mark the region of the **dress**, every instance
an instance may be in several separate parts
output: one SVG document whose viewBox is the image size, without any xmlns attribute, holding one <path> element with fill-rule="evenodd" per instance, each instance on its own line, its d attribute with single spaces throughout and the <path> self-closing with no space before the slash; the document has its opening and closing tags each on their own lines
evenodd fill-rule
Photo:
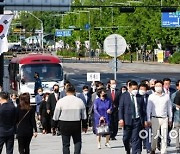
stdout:
<svg viewBox="0 0 180 154">
<path fill-rule="evenodd" d="M 100 117 L 104 116 L 103 117 L 105 118 L 105 122 L 109 125 L 110 125 L 110 114 L 107 113 L 107 111 L 109 108 L 112 112 L 112 101 L 111 103 L 110 99 L 106 98 L 107 99 L 103 100 L 99 98 L 97 98 L 96 100 L 95 98 L 94 105 L 94 118 L 95 122 L 94 124 L 94 128 L 96 128 L 99 124 Z"/>
</svg>

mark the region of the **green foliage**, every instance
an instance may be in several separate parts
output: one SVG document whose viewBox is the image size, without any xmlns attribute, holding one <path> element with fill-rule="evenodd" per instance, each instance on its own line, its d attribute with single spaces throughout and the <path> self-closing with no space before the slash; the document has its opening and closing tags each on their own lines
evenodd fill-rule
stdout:
<svg viewBox="0 0 180 154">
<path fill-rule="evenodd" d="M 169 62 L 175 64 L 180 64 L 180 52 L 176 52 L 169 58 Z"/>
</svg>

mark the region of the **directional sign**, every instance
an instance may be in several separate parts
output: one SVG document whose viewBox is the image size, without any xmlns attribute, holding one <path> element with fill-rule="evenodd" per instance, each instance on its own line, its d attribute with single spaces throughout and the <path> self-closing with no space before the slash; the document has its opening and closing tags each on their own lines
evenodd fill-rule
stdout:
<svg viewBox="0 0 180 154">
<path fill-rule="evenodd" d="M 87 81 L 100 81 L 100 73 L 87 73 Z"/>
<path fill-rule="evenodd" d="M 121 35 L 115 34 L 111 34 L 113 35 L 110 35 L 105 39 L 104 44 L 104 49 L 106 53 L 110 56 L 115 57 L 115 56 L 117 57 L 121 55 L 125 52 L 127 46 L 126 41 Z"/>
<path fill-rule="evenodd" d="M 55 35 L 57 37 L 68 37 L 72 35 L 72 30 L 56 30 Z"/>
<path fill-rule="evenodd" d="M 178 12 L 168 12 L 162 13 L 162 24 L 161 22 L 162 27 L 180 27 L 180 11 L 176 11 Z"/>
<path fill-rule="evenodd" d="M 87 30 L 91 29 L 90 28 L 90 24 L 85 24 L 84 28 Z"/>
<path fill-rule="evenodd" d="M 5 8 L 5 10 L 13 10 L 13 11 L 17 10 L 36 11 L 55 11 L 62 12 L 69 11 L 72 0 L 3 0 L 5 1 L 1 3 L 4 4 Z"/>
</svg>

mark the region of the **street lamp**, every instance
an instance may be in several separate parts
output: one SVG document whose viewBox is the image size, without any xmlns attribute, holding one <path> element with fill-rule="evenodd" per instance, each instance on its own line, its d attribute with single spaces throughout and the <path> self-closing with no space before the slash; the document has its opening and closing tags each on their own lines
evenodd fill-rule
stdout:
<svg viewBox="0 0 180 154">
<path fill-rule="evenodd" d="M 41 46 L 42 50 L 44 45 L 43 44 L 43 36 L 44 38 L 43 33 L 44 29 L 43 28 L 43 23 L 41 19 L 40 19 L 30 12 L 26 12 L 31 15 L 38 20 L 41 24 Z M 44 54 L 44 49 L 43 52 Z"/>
</svg>

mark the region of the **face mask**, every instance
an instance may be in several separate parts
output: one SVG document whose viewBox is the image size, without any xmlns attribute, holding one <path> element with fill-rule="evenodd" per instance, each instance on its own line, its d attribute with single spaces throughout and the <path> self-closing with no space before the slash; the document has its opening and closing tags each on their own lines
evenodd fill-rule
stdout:
<svg viewBox="0 0 180 154">
<path fill-rule="evenodd" d="M 41 92 L 39 92 L 39 95 L 43 95 L 43 93 Z"/>
<path fill-rule="evenodd" d="M 141 95 L 145 95 L 146 93 L 147 92 L 143 90 L 139 90 L 139 94 Z"/>
<path fill-rule="evenodd" d="M 126 91 L 127 90 L 122 90 L 122 93 L 125 93 Z"/>
<path fill-rule="evenodd" d="M 55 89 L 54 91 L 55 93 L 59 93 L 59 89 Z"/>
<path fill-rule="evenodd" d="M 86 91 L 82 92 L 86 95 L 88 94 L 88 91 Z"/>
<path fill-rule="evenodd" d="M 162 91 L 162 87 L 155 87 L 155 91 L 158 93 L 161 93 Z"/>
<path fill-rule="evenodd" d="M 110 88 L 115 89 L 116 88 L 116 84 L 114 84 L 110 86 L 112 87 Z"/>
<path fill-rule="evenodd" d="M 45 100 L 46 102 L 48 99 L 48 97 L 46 97 Z"/>
<path fill-rule="evenodd" d="M 105 97 L 103 98 L 107 97 L 107 94 L 103 94 L 102 97 Z"/>
<path fill-rule="evenodd" d="M 138 92 L 138 90 L 132 90 L 131 93 L 132 95 L 136 96 Z"/>
</svg>

